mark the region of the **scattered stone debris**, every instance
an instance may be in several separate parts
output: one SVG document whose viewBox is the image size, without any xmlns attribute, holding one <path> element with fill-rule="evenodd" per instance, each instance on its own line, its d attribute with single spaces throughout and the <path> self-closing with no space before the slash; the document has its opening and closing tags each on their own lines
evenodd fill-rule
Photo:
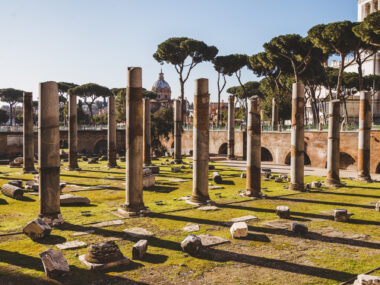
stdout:
<svg viewBox="0 0 380 285">
<path fill-rule="evenodd" d="M 252 215 L 249 215 L 240 217 L 234 218 L 233 217 L 230 221 L 235 223 L 236 222 L 246 222 L 252 220 L 258 220 L 258 217 Z"/>
<path fill-rule="evenodd" d="M 218 184 L 222 183 L 223 181 L 222 177 L 219 172 L 213 172 L 212 177 L 213 177 L 213 181 Z"/>
<path fill-rule="evenodd" d="M 183 251 L 193 255 L 197 254 L 202 247 L 202 242 L 201 238 L 195 235 L 191 234 L 189 234 L 181 243 L 181 247 Z"/>
<path fill-rule="evenodd" d="M 231 226 L 230 231 L 232 238 L 236 238 L 247 237 L 248 235 L 248 227 L 246 223 L 244 222 L 236 222 Z"/>
<path fill-rule="evenodd" d="M 172 167 L 171 170 L 171 172 L 176 173 L 177 173 L 181 172 L 181 168 L 179 167 Z"/>
<path fill-rule="evenodd" d="M 150 168 L 144 168 L 143 171 L 143 187 L 145 188 L 149 188 L 154 186 L 155 184 L 155 176 Z"/>
<path fill-rule="evenodd" d="M 380 212 L 380 201 L 378 201 L 375 206 L 375 210 L 379 212 Z"/>
<path fill-rule="evenodd" d="M 270 181 L 270 179 L 268 178 L 264 178 L 264 181 Z"/>
<path fill-rule="evenodd" d="M 208 247 L 221 244 L 227 243 L 231 242 L 230 241 L 221 237 L 211 235 L 207 234 L 205 235 L 201 235 L 197 236 L 201 239 L 202 245 L 202 246 L 207 247 Z"/>
<path fill-rule="evenodd" d="M 143 228 L 137 227 L 133 227 L 135 228 L 130 228 L 123 230 L 123 232 L 130 236 L 135 238 L 150 237 L 154 236 L 155 235 L 151 232 Z"/>
<path fill-rule="evenodd" d="M 277 183 L 282 183 L 283 181 L 284 180 L 280 177 L 278 177 L 273 180 Z"/>
<path fill-rule="evenodd" d="M 60 204 L 63 205 L 83 205 L 90 204 L 90 200 L 86 197 L 74 196 L 76 195 L 68 194 L 63 194 L 65 195 L 60 195 Z"/>
<path fill-rule="evenodd" d="M 22 180 L 12 180 L 8 181 L 8 184 L 11 185 L 21 188 L 23 187 L 23 183 Z"/>
<path fill-rule="evenodd" d="M 310 191 L 311 189 L 311 184 L 309 183 L 308 182 L 305 186 L 305 191 Z"/>
<path fill-rule="evenodd" d="M 96 157 L 90 157 L 92 158 L 88 158 L 88 164 L 97 164 L 98 162 L 98 158 Z"/>
<path fill-rule="evenodd" d="M 380 277 L 371 275 L 360 274 L 362 275 L 358 275 L 357 278 L 353 284 L 354 285 L 380 285 Z"/>
<path fill-rule="evenodd" d="M 106 221 L 93 224 L 90 226 L 97 228 L 112 226 L 121 225 L 125 223 L 121 220 L 113 220 L 111 221 Z"/>
<path fill-rule="evenodd" d="M 347 222 L 352 215 L 355 215 L 353 214 L 349 214 L 346 209 L 335 209 L 334 212 L 334 220 L 338 222 Z"/>
<path fill-rule="evenodd" d="M 276 215 L 283 219 L 288 219 L 290 216 L 290 210 L 288 206 L 277 206 L 276 209 Z"/>
<path fill-rule="evenodd" d="M 86 243 L 82 241 L 74 240 L 75 241 L 71 241 L 60 244 L 56 244 L 57 247 L 62 250 L 74 249 L 83 248 L 81 247 L 86 247 L 87 245 Z"/>
<path fill-rule="evenodd" d="M 19 200 L 23 198 L 23 193 L 24 193 L 22 189 L 16 186 L 9 184 L 4 184 L 1 188 L 1 190 L 2 194 L 8 197 Z"/>
<path fill-rule="evenodd" d="M 148 241 L 146 240 L 140 240 L 133 246 L 132 251 L 132 258 L 135 259 L 143 259 L 147 251 L 148 245 Z"/>
<path fill-rule="evenodd" d="M 209 206 L 202 206 L 197 208 L 198 210 L 205 211 L 214 211 L 219 210 L 219 208 L 215 206 L 211 206 L 207 205 Z"/>
<path fill-rule="evenodd" d="M 56 278 L 64 275 L 70 272 L 69 264 L 65 258 L 62 254 L 63 253 L 50 249 L 43 252 L 39 253 L 46 275 L 50 278 Z"/>
<path fill-rule="evenodd" d="M 23 232 L 34 241 L 45 237 L 46 236 L 50 235 L 52 229 L 42 218 L 38 218 L 26 224 L 24 228 L 23 227 Z"/>
<path fill-rule="evenodd" d="M 149 166 L 150 171 L 151 169 L 152 174 L 159 174 L 160 173 L 160 169 L 159 166 L 151 165 L 153 166 Z"/>
<path fill-rule="evenodd" d="M 322 187 L 322 183 L 319 181 L 315 181 L 311 183 L 312 188 L 321 188 Z"/>
<path fill-rule="evenodd" d="M 114 241 L 108 241 L 103 243 L 98 243 L 90 245 L 86 254 L 79 256 L 79 260 L 86 266 L 91 270 L 102 270 L 111 268 L 116 267 L 122 265 L 126 265 L 130 263 L 130 260 L 124 256 L 121 252 L 119 248 Z"/>
<path fill-rule="evenodd" d="M 301 234 L 306 234 L 308 231 L 308 227 L 306 225 L 299 223 L 292 222 L 291 225 L 291 231 L 293 231 L 295 233 L 299 234 L 303 235 Z"/>
<path fill-rule="evenodd" d="M 240 177 L 242 178 L 246 178 L 246 173 L 244 172 L 242 173 L 241 173 Z"/>
<path fill-rule="evenodd" d="M 209 186 L 209 190 L 213 190 L 224 189 L 224 187 L 223 186 L 219 186 L 213 185 L 214 186 Z"/>
<path fill-rule="evenodd" d="M 198 224 L 193 224 L 189 223 L 183 228 L 182 229 L 183 231 L 190 232 L 196 232 L 200 230 L 200 228 Z"/>
</svg>

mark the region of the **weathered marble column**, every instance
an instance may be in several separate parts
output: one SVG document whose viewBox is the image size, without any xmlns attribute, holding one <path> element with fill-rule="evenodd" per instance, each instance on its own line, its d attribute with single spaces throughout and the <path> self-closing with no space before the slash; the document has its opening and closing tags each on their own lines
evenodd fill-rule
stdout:
<svg viewBox="0 0 380 285">
<path fill-rule="evenodd" d="M 150 99 L 144 98 L 143 101 L 143 138 L 144 142 L 143 149 L 143 155 L 144 155 L 143 159 L 144 165 L 151 165 L 151 114 Z"/>
<path fill-rule="evenodd" d="M 108 167 L 111 168 L 117 168 L 116 153 L 117 152 L 116 145 L 117 144 L 116 139 L 116 122 L 115 101 L 115 97 L 112 95 L 108 97 L 108 150 Z"/>
<path fill-rule="evenodd" d="M 180 163 L 182 162 L 181 151 L 181 146 L 182 126 L 182 120 L 181 122 L 182 116 L 182 100 L 177 99 L 175 100 L 174 101 L 174 159 L 175 163 Z"/>
<path fill-rule="evenodd" d="M 24 173 L 35 173 L 34 160 L 34 150 L 33 117 L 33 109 L 32 92 L 24 92 L 23 95 L 23 159 L 24 167 L 23 169 Z"/>
<path fill-rule="evenodd" d="M 328 137 L 328 143 L 327 164 L 327 168 L 328 172 L 327 174 L 326 185 L 331 186 L 339 186 L 340 184 L 339 172 L 340 162 L 340 122 L 339 124 L 340 118 L 340 104 L 341 104 L 340 100 L 331 100 L 329 107 L 329 114 Z"/>
<path fill-rule="evenodd" d="M 50 81 L 51 82 L 40 83 L 38 130 L 38 136 L 39 172 L 39 205 L 40 203 L 39 216 L 42 218 L 49 224 L 57 225 L 63 223 L 63 219 L 60 210 L 60 163 L 59 144 L 60 140 L 59 125 L 59 112 L 58 89 L 57 83 Z"/>
<path fill-rule="evenodd" d="M 278 130 L 279 118 L 279 114 L 278 103 L 276 98 L 273 98 L 272 101 L 272 129 L 273 131 L 277 131 Z"/>
<path fill-rule="evenodd" d="M 143 119 L 142 92 L 142 69 L 139 67 L 128 67 L 126 98 L 126 178 L 126 198 L 125 203 L 119 210 L 120 213 L 130 216 L 138 215 L 144 212 L 145 208 L 143 200 Z"/>
<path fill-rule="evenodd" d="M 371 107 L 371 102 L 370 104 L 371 97 L 370 93 L 362 91 L 360 94 L 360 105 L 359 122 L 358 145 L 358 179 L 361 180 L 371 182 L 370 169 L 370 141 L 372 120 Z"/>
<path fill-rule="evenodd" d="M 258 96 L 254 96 L 249 99 L 248 104 L 248 114 L 247 137 L 247 158 L 246 181 L 246 195 L 252 197 L 261 197 L 261 126 L 260 105 L 260 101 Z"/>
<path fill-rule="evenodd" d="M 208 192 L 208 174 L 209 152 L 209 104 L 208 79 L 201 78 L 196 80 L 195 81 L 194 109 L 193 130 L 193 193 L 190 202 L 198 204 L 206 204 L 210 199 Z"/>
<path fill-rule="evenodd" d="M 235 122 L 234 107 L 235 109 L 234 100 L 234 96 L 232 95 L 230 95 L 228 99 L 228 148 L 227 157 L 228 159 L 232 159 L 235 157 L 234 152 L 234 134 Z"/>
<path fill-rule="evenodd" d="M 69 170 L 80 170 L 77 160 L 77 145 L 78 135 L 77 130 L 78 132 L 77 111 L 77 96 L 73 94 L 69 94 L 69 124 L 68 128 L 69 150 Z"/>
<path fill-rule="evenodd" d="M 292 90 L 292 113 L 291 148 L 291 178 L 290 189 L 298 191 L 304 191 L 304 85 L 301 83 L 294 83 Z"/>
</svg>

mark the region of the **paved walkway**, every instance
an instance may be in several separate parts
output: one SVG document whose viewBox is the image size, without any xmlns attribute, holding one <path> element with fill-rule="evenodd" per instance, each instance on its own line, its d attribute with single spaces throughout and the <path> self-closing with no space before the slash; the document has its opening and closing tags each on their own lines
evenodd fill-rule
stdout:
<svg viewBox="0 0 380 285">
<path fill-rule="evenodd" d="M 283 174 L 290 174 L 290 165 L 278 164 L 273 163 L 269 162 L 262 162 L 262 168 L 270 168 L 273 172 Z M 309 167 L 305 165 L 305 175 L 309 175 L 325 177 L 327 176 L 327 169 L 323 168 Z M 241 160 L 222 160 L 216 159 L 218 163 L 223 163 L 224 165 L 230 167 L 234 167 L 243 170 L 245 169 L 246 162 Z M 357 178 L 357 173 L 356 169 L 348 169 L 346 170 L 340 170 L 340 177 L 345 178 Z M 380 181 L 380 174 L 371 173 L 372 180 Z"/>
</svg>

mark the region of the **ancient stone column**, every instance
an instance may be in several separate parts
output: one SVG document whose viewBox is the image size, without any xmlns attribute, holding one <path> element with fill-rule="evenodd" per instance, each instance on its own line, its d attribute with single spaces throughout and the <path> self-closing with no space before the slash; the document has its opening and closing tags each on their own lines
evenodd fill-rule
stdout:
<svg viewBox="0 0 380 285">
<path fill-rule="evenodd" d="M 294 83 L 292 90 L 292 113 L 291 148 L 291 178 L 290 189 L 298 191 L 304 191 L 304 85 L 301 83 Z"/>
<path fill-rule="evenodd" d="M 151 164 L 151 114 L 150 99 L 145 98 L 144 100 L 143 98 L 143 133 L 144 139 L 143 137 L 144 142 L 143 149 L 143 155 L 144 155 L 143 159 L 144 165 L 148 165 L 147 166 Z"/>
<path fill-rule="evenodd" d="M 273 131 L 277 131 L 278 129 L 279 114 L 278 103 L 276 98 L 273 98 L 272 101 L 272 129 Z"/>
<path fill-rule="evenodd" d="M 208 192 L 208 173 L 209 151 L 209 104 L 208 79 L 201 78 L 196 80 L 195 81 L 194 109 L 193 130 L 193 193 L 190 202 L 198 204 L 206 204 L 210 198 Z"/>
<path fill-rule="evenodd" d="M 233 159 L 234 157 L 234 129 L 235 125 L 234 110 L 235 107 L 234 102 L 234 96 L 232 95 L 230 95 L 228 99 L 228 147 L 227 158 L 229 159 Z"/>
<path fill-rule="evenodd" d="M 370 104 L 371 96 L 369 92 L 360 91 L 360 105 L 359 122 L 358 145 L 358 179 L 365 181 L 371 181 L 370 170 L 370 141 L 372 120 L 371 107 L 371 102 Z"/>
<path fill-rule="evenodd" d="M 130 216 L 138 215 L 144 212 L 145 208 L 143 200 L 143 119 L 142 92 L 142 69 L 139 67 L 128 67 L 126 98 L 126 180 L 126 198 L 125 203 L 119 211 L 121 213 Z"/>
<path fill-rule="evenodd" d="M 115 97 L 111 95 L 111 96 L 108 97 L 108 146 L 108 167 L 111 168 L 115 168 L 117 167 L 116 156 L 117 149 L 116 148 L 116 123 L 115 102 Z"/>
<path fill-rule="evenodd" d="M 180 163 L 182 162 L 181 155 L 181 145 L 182 125 L 182 120 L 181 122 L 182 114 L 182 101 L 178 99 L 174 101 L 174 159 L 175 163 Z"/>
<path fill-rule="evenodd" d="M 77 96 L 73 94 L 69 94 L 69 124 L 68 129 L 69 151 L 69 170 L 80 170 L 78 165 L 77 158 L 77 143 L 78 137 L 77 130 L 78 132 L 77 111 Z"/>
<path fill-rule="evenodd" d="M 339 171 L 340 163 L 340 122 L 339 124 L 340 118 L 340 100 L 331 100 L 329 107 L 329 114 L 328 137 L 328 142 L 327 165 L 327 170 L 328 170 L 326 182 L 327 186 L 336 186 L 340 185 Z"/>
<path fill-rule="evenodd" d="M 49 82 L 41 83 L 40 86 L 38 128 L 38 143 L 39 165 L 39 205 L 40 203 L 39 215 L 46 223 L 55 225 L 64 222 L 60 211 L 60 163 L 59 144 L 60 140 L 59 125 L 59 112 L 58 89 L 57 83 L 51 81 Z"/>
<path fill-rule="evenodd" d="M 247 137 L 247 153 L 246 188 L 246 195 L 252 197 L 261 197 L 261 126 L 260 105 L 259 96 L 254 96 L 249 99 L 248 104 L 248 114 Z"/>
<path fill-rule="evenodd" d="M 23 95 L 23 159 L 24 167 L 23 169 L 24 173 L 35 173 L 34 160 L 34 150 L 33 117 L 33 109 L 32 92 L 24 92 Z"/>
</svg>

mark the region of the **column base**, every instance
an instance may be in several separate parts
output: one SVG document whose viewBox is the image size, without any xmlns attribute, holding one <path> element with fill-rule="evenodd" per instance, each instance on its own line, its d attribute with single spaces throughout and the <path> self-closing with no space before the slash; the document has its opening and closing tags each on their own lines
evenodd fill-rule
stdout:
<svg viewBox="0 0 380 285">
<path fill-rule="evenodd" d="M 34 170 L 36 169 L 30 170 L 28 170 L 24 169 L 23 172 L 25 174 L 38 174 L 38 171 Z"/>
<path fill-rule="evenodd" d="M 81 171 L 82 169 L 78 167 L 69 167 L 68 170 L 71 171 Z"/>
<path fill-rule="evenodd" d="M 357 180 L 359 181 L 368 182 L 372 182 L 371 176 L 366 174 L 358 174 Z"/>
<path fill-rule="evenodd" d="M 113 168 L 120 169 L 120 165 L 119 167 L 116 163 L 115 165 L 107 165 L 108 170 L 109 169 Z"/>
<path fill-rule="evenodd" d="M 326 179 L 325 186 L 328 187 L 342 187 L 343 185 L 340 181 L 339 179 Z"/>
<path fill-rule="evenodd" d="M 120 205 L 122 206 L 118 209 L 118 213 L 124 217 L 136 217 L 145 216 L 150 213 L 150 209 L 149 211 L 143 204 L 141 206 L 137 207 L 132 207 L 125 205 Z"/>
<path fill-rule="evenodd" d="M 183 163 L 182 159 L 174 159 L 175 164 L 182 164 Z"/>
<path fill-rule="evenodd" d="M 244 192 L 244 196 L 252 198 L 256 198 L 259 199 L 263 198 L 263 195 L 261 191 L 257 191 L 259 192 L 252 190 L 248 190 L 248 189 Z"/>
<path fill-rule="evenodd" d="M 187 203 L 192 205 L 196 205 L 196 206 L 212 204 L 214 202 L 209 198 L 211 197 L 207 196 L 192 195 L 192 197 L 188 200 L 186 200 Z"/>
<path fill-rule="evenodd" d="M 289 186 L 289 190 L 298 191 L 304 192 L 305 190 L 304 184 L 303 183 L 301 184 L 292 184 L 292 182 Z"/>
<path fill-rule="evenodd" d="M 54 227 L 62 225 L 65 222 L 63 218 L 61 213 L 57 213 L 59 214 L 40 214 L 39 217 L 46 223 L 50 226 Z"/>
</svg>

